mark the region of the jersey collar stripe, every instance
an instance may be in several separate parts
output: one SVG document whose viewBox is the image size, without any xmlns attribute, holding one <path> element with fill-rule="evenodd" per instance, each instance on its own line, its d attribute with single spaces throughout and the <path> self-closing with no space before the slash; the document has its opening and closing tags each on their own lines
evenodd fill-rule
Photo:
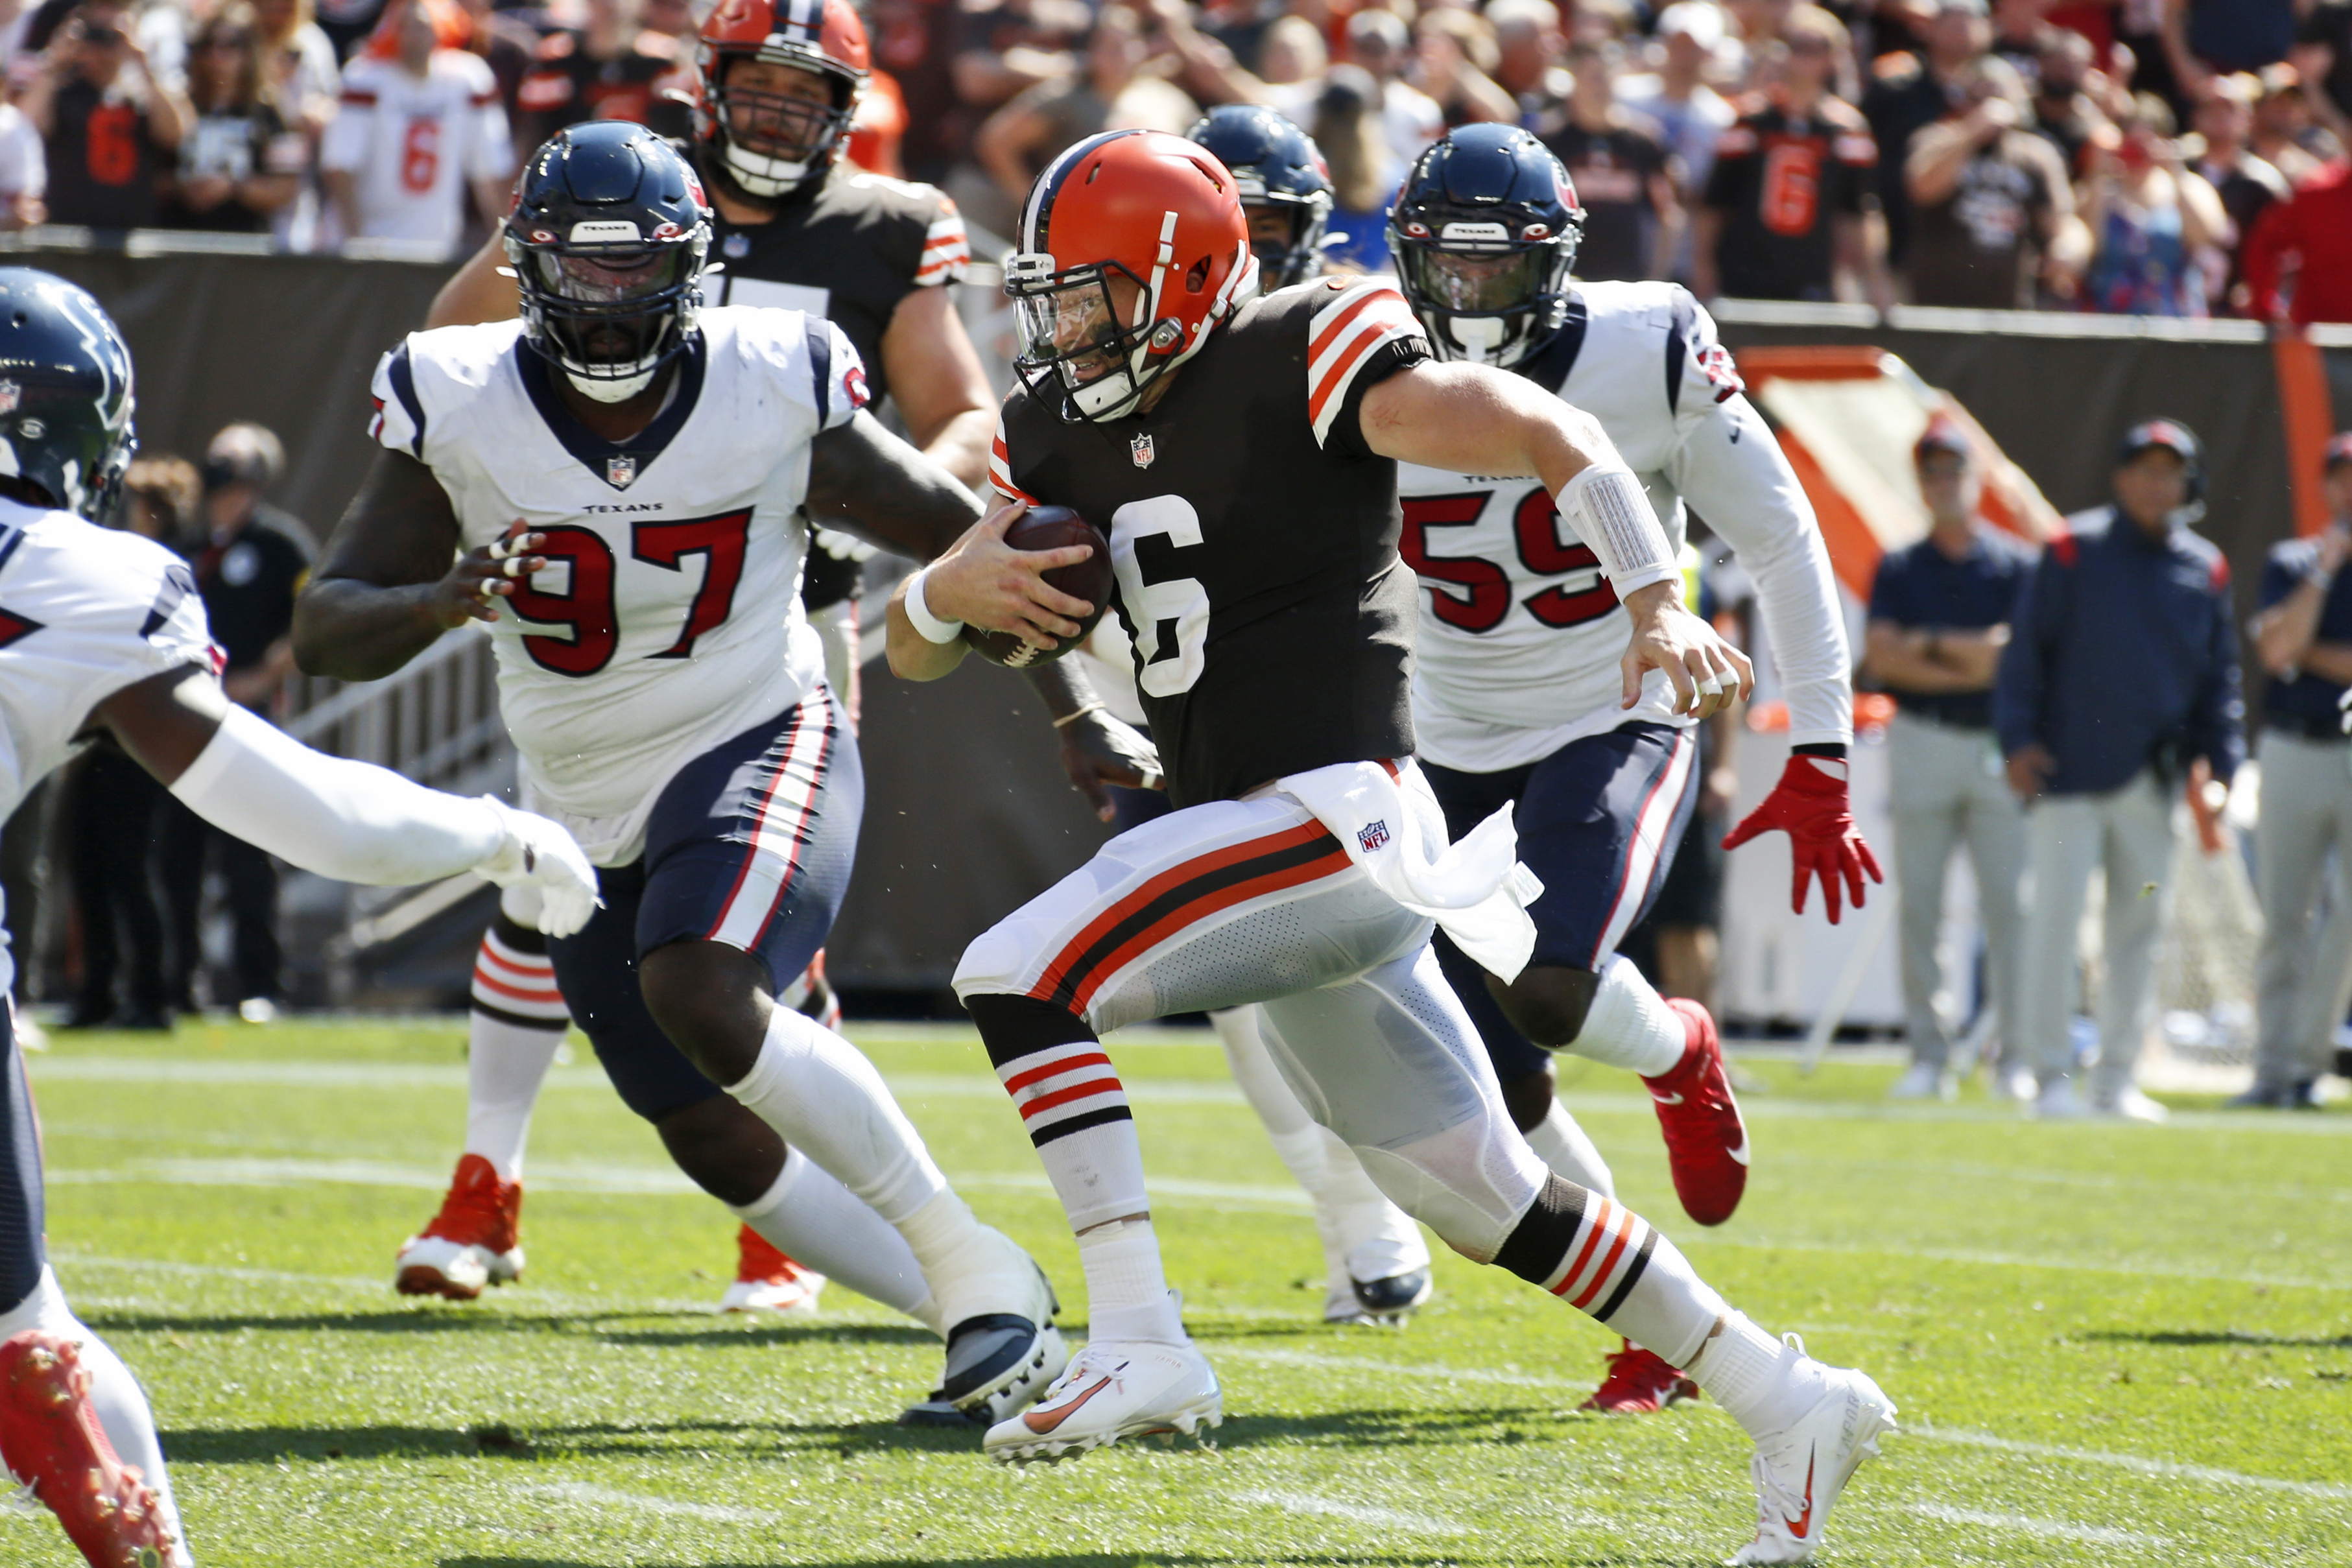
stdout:
<svg viewBox="0 0 2352 1568">
<path fill-rule="evenodd" d="M 525 391 L 548 428 L 574 458 L 610 487 L 608 462 L 611 458 L 627 456 L 638 458 L 636 479 L 661 456 L 695 410 L 705 378 L 708 340 L 698 331 L 685 352 L 677 357 L 678 386 L 666 407 L 646 428 L 622 444 L 606 441 L 585 427 L 562 403 L 551 380 L 553 373 L 543 360 L 518 339 L 510 352 Z"/>
<path fill-rule="evenodd" d="M 1522 370 L 1531 381 L 1553 393 L 1559 395 L 1580 357 L 1590 321 L 1586 305 L 1580 294 L 1571 295 L 1560 331 Z M 1680 362 L 1674 357 L 1674 347 L 1669 344 L 1669 385 L 1680 371 Z"/>
<path fill-rule="evenodd" d="M 425 427 L 425 417 L 415 388 L 409 345 L 404 341 L 394 352 L 386 367 L 389 383 L 403 410 L 409 418 L 413 432 L 408 447 L 412 457 L 423 461 L 422 444 Z"/>
<path fill-rule="evenodd" d="M 4 569 L 22 543 L 26 536 L 26 529 L 15 524 L 0 523 L 0 569 Z"/>
<path fill-rule="evenodd" d="M 830 426 L 832 348 L 830 330 L 824 324 L 803 316 L 803 337 L 807 345 L 814 383 L 814 395 L 819 429 L 823 430 Z"/>
</svg>

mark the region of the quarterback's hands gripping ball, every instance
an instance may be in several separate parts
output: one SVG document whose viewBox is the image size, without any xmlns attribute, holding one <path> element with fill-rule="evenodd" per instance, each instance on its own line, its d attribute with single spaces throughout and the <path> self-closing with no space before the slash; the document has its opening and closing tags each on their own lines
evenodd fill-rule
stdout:
<svg viewBox="0 0 2352 1568">
<path fill-rule="evenodd" d="M 1079 597 L 1056 587 L 1048 578 L 1058 570 L 1098 558 L 1093 546 L 1082 543 L 1039 550 L 1022 549 L 1007 542 L 1007 534 L 1029 509 L 1025 502 L 1012 502 L 996 510 L 978 522 L 927 570 L 924 602 L 932 615 L 982 633 L 1007 634 L 1044 654 L 1074 646 L 1108 600 L 1108 587 L 1099 602 Z M 1109 575 L 1107 553 L 1098 560 L 1106 584 Z M 986 654 L 989 644 L 969 637 Z"/>
<path fill-rule="evenodd" d="M 1882 884 L 1885 879 L 1873 853 L 1854 826 L 1850 808 L 1845 761 L 1799 753 L 1789 758 L 1781 778 L 1769 795 L 1722 840 L 1722 847 L 1731 850 L 1767 832 L 1779 829 L 1790 834 L 1793 865 L 1792 910 L 1800 915 L 1805 910 L 1809 880 L 1819 878 L 1830 922 L 1839 923 L 1842 911 L 1840 885 L 1843 881 L 1855 909 L 1864 906 L 1864 874 Z"/>
</svg>

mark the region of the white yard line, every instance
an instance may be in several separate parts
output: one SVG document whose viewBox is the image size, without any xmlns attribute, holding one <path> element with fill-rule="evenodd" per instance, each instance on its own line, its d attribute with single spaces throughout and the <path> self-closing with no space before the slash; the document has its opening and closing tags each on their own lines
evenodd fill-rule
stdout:
<svg viewBox="0 0 2352 1568">
<path fill-rule="evenodd" d="M 622 1510 L 708 1522 L 753 1526 L 772 1526 L 790 1522 L 790 1516 L 777 1512 L 724 1505 L 689 1502 L 636 1494 L 583 1482 L 519 1484 L 508 1489 L 514 1494 L 571 1503 L 596 1510 Z"/>
<path fill-rule="evenodd" d="M 2061 1540 L 2104 1545 L 2161 1549 L 2172 1544 L 2163 1538 L 2104 1527 L 2083 1525 L 2016 1514 L 1981 1511 L 1931 1503 L 1915 1502 L 1903 1505 L 1908 1512 L 1944 1522 L 2014 1531 L 2047 1540 Z"/>
<path fill-rule="evenodd" d="M 1920 1420 L 1906 1420 L 1904 1435 L 1943 1443 L 2112 1468 L 2157 1479 L 2192 1481 L 2236 1489 L 2264 1490 L 2336 1500 L 2352 1500 L 2352 1485 L 2294 1480 L 2252 1475 L 2220 1468 L 2181 1463 L 2108 1451 L 2085 1449 L 2006 1438 L 1984 1433 L 1938 1426 Z"/>
<path fill-rule="evenodd" d="M 1470 1532 L 1470 1527 L 1423 1515 L 1375 1506 L 1356 1504 L 1303 1492 L 1261 1490 L 1226 1494 L 1232 1501 L 1274 1508 L 1289 1513 L 1334 1518 L 1369 1526 L 1423 1534 L 1461 1534 Z"/>
<path fill-rule="evenodd" d="M 1843 1255 L 1880 1255 L 1955 1264 L 2144 1278 L 2171 1278 L 2277 1288 L 2338 1291 L 2352 1290 L 2352 1279 L 2280 1275 L 2205 1268 L 2159 1261 L 2099 1262 L 2070 1258 L 1984 1250 L 1919 1247 L 1890 1242 L 1825 1242 L 1769 1237 L 1727 1237 L 1707 1233 L 1685 1232 L 1676 1236 L 1677 1244 L 1686 1248 L 1710 1247 Z"/>
<path fill-rule="evenodd" d="M 1331 1371 L 1407 1381 L 1424 1387 L 1449 1382 L 1493 1384 L 1523 1389 L 1548 1389 L 1590 1393 L 1593 1384 L 1508 1369 L 1463 1368 L 1433 1363 L 1407 1365 L 1368 1359 L 1218 1343 L 1213 1352 L 1216 1360 L 1237 1360 L 1263 1364 Z"/>
</svg>

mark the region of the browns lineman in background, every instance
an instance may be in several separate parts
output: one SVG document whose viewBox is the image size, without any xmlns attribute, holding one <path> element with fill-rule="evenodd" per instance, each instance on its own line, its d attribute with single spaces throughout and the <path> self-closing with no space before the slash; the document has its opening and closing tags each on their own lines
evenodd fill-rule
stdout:
<svg viewBox="0 0 2352 1568">
<path fill-rule="evenodd" d="M 1614 1194 L 1607 1164 L 1554 1097 L 1552 1049 L 1641 1073 L 1654 1100 L 1682 1206 L 1702 1226 L 1727 1220 L 1743 1194 L 1750 1150 L 1710 1016 L 1696 1001 L 1664 999 L 1615 947 L 1656 897 L 1696 800 L 1694 721 L 1654 674 L 1635 692 L 1617 669 L 1628 620 L 1616 584 L 1562 523 L 1541 484 L 1411 464 L 1400 468 L 1403 554 L 1423 586 L 1413 707 L 1419 753 L 1452 831 L 1460 834 L 1501 807 L 1514 810 L 1523 858 L 1547 889 L 1530 909 L 1538 936 L 1528 967 L 1508 983 L 1490 977 L 1441 933 L 1440 960 L 1485 1039 L 1514 1119 L 1549 1167 L 1590 1190 Z M 1850 820 L 1845 773 L 1852 710 L 1848 647 L 1827 552 L 1801 486 L 1695 299 L 1669 282 L 1570 283 L 1582 217 L 1565 169 L 1531 134 L 1489 124 L 1457 129 L 1420 158 L 1389 222 L 1402 289 L 1439 359 L 1511 368 L 1527 383 L 1594 416 L 1637 477 L 1679 552 L 1686 500 L 1733 548 L 1756 584 L 1791 717 L 1792 758 L 1774 791 L 1727 839 L 1727 847 L 1778 827 L 1792 838 L 1799 913 L 1816 874 L 1831 921 L 1879 869 Z M 1629 1342 L 1592 1405 L 1612 1411 L 1652 1410 L 1696 1390 L 1676 1368 Z"/>
<path fill-rule="evenodd" d="M 153 542 L 99 524 L 112 511 L 135 445 L 131 356 L 113 323 L 84 290 L 44 272 L 0 268 L 0 354 L 9 364 L 13 411 L 0 439 L 0 815 L 13 812 L 43 779 L 85 744 L 118 745 L 208 823 L 305 868 L 339 880 L 402 886 L 473 870 L 498 883 L 534 889 L 547 931 L 570 935 L 591 916 L 595 874 L 562 827 L 488 799 L 467 801 L 425 789 L 383 769 L 318 754 L 226 700 L 197 586 L 186 565 Z M 147 1399 L 127 1366 L 72 1313 L 47 1261 L 41 1145 L 10 1008 L 0 1003 L 0 1458 L 13 1484 L 52 1511 L 93 1568 L 188 1568 L 192 1563 Z M 13 964 L 0 930 L 0 996 L 5 996 Z"/>
<path fill-rule="evenodd" d="M 1348 1142 L 1386 1193 L 1465 1256 L 1511 1270 L 1684 1368 L 1756 1438 L 1759 1527 L 1740 1562 L 1805 1561 L 1841 1489 L 1892 1423 L 1893 1405 L 1864 1374 L 1827 1367 L 1763 1331 L 1707 1288 L 1672 1243 L 1613 1201 L 1546 1169 L 1515 1129 L 1485 1050 L 1429 947 L 1433 921 L 1490 971 L 1519 975 L 1538 938 L 1523 907 L 1540 895 L 1501 810 L 1455 844 L 1411 752 L 1415 582 L 1398 552 L 1397 464 L 1541 479 L 1627 605 L 1626 683 L 1662 669 L 1683 711 L 1706 712 L 1750 686 L 1746 662 L 1679 605 L 1675 557 L 1638 483 L 1594 420 L 1521 379 L 1488 366 L 1435 363 L 1406 301 L 1385 281 L 1335 279 L 1255 297 L 1247 229 L 1231 174 L 1196 144 L 1150 132 L 1108 132 L 1059 154 L 1032 187 L 1006 280 L 1020 319 L 1022 388 L 1006 399 L 991 479 L 1012 502 L 899 590 L 889 611 L 892 667 L 917 679 L 943 674 L 961 655 L 955 621 L 986 613 L 994 531 L 1029 501 L 1069 505 L 1108 531 L 1139 684 L 1178 810 L 1126 836 L 970 946 L 955 981 L 1078 1236 L 1094 1336 L 1037 1405 L 991 1428 L 985 1446 L 1003 1459 L 1055 1458 L 1145 1433 L 1196 1430 L 1223 1419 L 1222 1392 L 1163 1279 L 1134 1125 L 1102 1031 L 1169 1013 L 1258 1002 L 1269 1049 L 1301 1102 Z"/>
<path fill-rule="evenodd" d="M 940 1418 L 995 1417 L 1027 1402 L 1064 1360 L 1049 1285 L 1021 1248 L 972 1216 L 856 1047 L 779 999 L 821 946 L 846 888 L 863 799 L 860 763 L 796 595 L 812 510 L 846 510 L 877 541 L 919 556 L 947 547 L 981 511 L 969 489 L 874 421 L 863 363 L 841 329 L 795 310 L 698 305 L 710 226 L 696 172 L 672 146 L 638 125 L 604 120 L 564 130 L 531 156 L 505 227 L 523 320 L 425 331 L 385 355 L 374 381 L 380 454 L 296 607 L 294 651 L 306 668 L 348 679 L 381 678 L 469 618 L 490 623 L 503 716 L 519 750 L 526 797 L 571 826 L 599 869 L 604 905 L 582 932 L 550 943 L 554 975 L 625 1102 L 654 1126 L 680 1168 L 783 1250 L 946 1336 L 949 1370 L 929 1405 Z M 1015 570 L 997 594 L 1007 616 L 1043 582 Z M 494 565 L 487 597 L 454 591 L 468 566 Z"/>
<path fill-rule="evenodd" d="M 859 171 L 841 156 L 870 74 L 867 37 L 849 0 L 730 0 L 708 16 L 697 42 L 692 159 L 712 204 L 714 259 L 704 294 L 709 304 L 789 307 L 830 319 L 856 352 L 877 404 L 892 397 L 914 445 L 970 487 L 982 483 L 995 399 L 951 300 L 970 257 L 957 208 L 938 190 Z M 524 906 L 510 898 L 481 941 L 472 988 L 467 1140 L 441 1210 L 398 1253 L 394 1282 L 402 1292 L 467 1300 L 520 1275 L 521 1169 L 531 1112 L 572 1015 Z M 820 530 L 803 571 L 803 605 L 824 645 L 827 679 L 855 729 L 858 703 L 856 595 L 866 546 L 845 531 Z M 723 1310 L 813 1310 L 824 1277 L 796 1264 L 746 1225 L 738 1231 L 738 1269 L 721 1301 Z M 499 235 L 442 289 L 427 320 L 432 327 L 514 319 L 519 301 Z M 784 998 L 830 1026 L 840 1019 L 819 954 Z M 1065 727 L 1066 761 L 1100 740 L 1101 719 Z"/>
</svg>

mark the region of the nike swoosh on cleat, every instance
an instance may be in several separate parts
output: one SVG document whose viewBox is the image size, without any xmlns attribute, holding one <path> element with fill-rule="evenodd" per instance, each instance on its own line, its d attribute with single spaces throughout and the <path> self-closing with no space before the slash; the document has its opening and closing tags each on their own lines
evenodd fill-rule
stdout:
<svg viewBox="0 0 2352 1568">
<path fill-rule="evenodd" d="M 1808 1475 L 1805 1486 L 1805 1510 L 1797 1520 L 1789 1520 L 1784 1517 L 1783 1523 L 1793 1537 L 1801 1541 L 1806 1539 L 1814 1510 L 1813 1497 L 1813 1479 L 1817 1450 L 1809 1451 Z"/>
<path fill-rule="evenodd" d="M 1110 1384 L 1109 1376 L 1102 1376 L 1093 1386 L 1051 1413 L 1035 1410 L 1025 1413 L 1022 1419 L 1033 1432 L 1042 1435 L 1053 1432 L 1078 1409 Z"/>
<path fill-rule="evenodd" d="M 1727 1157 L 1744 1167 L 1749 1165 L 1750 1162 L 1749 1145 L 1748 1140 L 1744 1139 L 1737 1148 L 1727 1151 Z"/>
</svg>

